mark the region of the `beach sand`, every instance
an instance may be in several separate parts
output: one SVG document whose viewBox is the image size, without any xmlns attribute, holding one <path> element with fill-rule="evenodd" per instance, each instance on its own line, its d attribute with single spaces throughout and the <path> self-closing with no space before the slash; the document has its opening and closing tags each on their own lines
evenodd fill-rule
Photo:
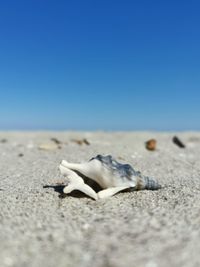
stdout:
<svg viewBox="0 0 200 267">
<path fill-rule="evenodd" d="M 183 267 L 200 266 L 200 133 L 189 132 L 183 133 L 133 132 L 25 132 L 0 132 L 0 266 L 34 267 L 43 266 L 74 267 L 78 266 L 83 267 L 126 267 L 130 266 L 145 267 L 169 267 L 179 266 Z M 108 199 L 95 201 L 82 194 L 74 194 L 61 198 L 62 184 L 65 180 L 58 171 L 58 166 L 62 159 L 74 162 L 85 161 L 98 154 L 112 154 L 118 161 L 130 163 L 134 168 L 142 173 L 159 181 L 163 188 L 157 191 L 122 192 Z M 157 140 L 157 149 L 149 152 L 145 147 L 145 141 L 153 138 Z M 186 148 L 180 148 L 171 141 L 174 135 L 178 136 L 186 146 Z M 51 142 L 50 138 L 56 138 L 62 143 L 57 145 L 55 140 Z M 76 141 L 84 138 L 90 143 Z"/>
</svg>

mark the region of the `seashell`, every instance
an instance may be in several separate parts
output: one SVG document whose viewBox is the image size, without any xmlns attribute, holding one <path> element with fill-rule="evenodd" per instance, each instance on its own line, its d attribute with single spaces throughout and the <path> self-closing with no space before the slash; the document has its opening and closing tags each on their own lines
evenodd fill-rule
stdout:
<svg viewBox="0 0 200 267">
<path fill-rule="evenodd" d="M 156 143 L 157 143 L 155 139 L 151 139 L 147 141 L 146 141 L 145 145 L 146 143 L 146 149 L 152 151 L 156 150 Z"/>
<path fill-rule="evenodd" d="M 148 177 L 142 175 L 139 171 L 135 171 L 131 165 L 127 164 L 123 164 L 116 161 L 111 155 L 106 156 L 98 155 L 97 156 L 84 163 L 70 163 L 65 160 L 62 161 L 59 167 L 61 173 L 67 177 L 69 184 L 62 191 L 67 194 L 75 190 L 79 190 L 96 200 L 109 197 L 121 191 L 129 188 L 132 190 L 140 190 L 144 189 L 155 190 L 162 188 L 156 181 Z M 95 190 L 85 182 L 88 178 L 98 184 L 101 188 L 100 192 L 95 192 Z"/>
<path fill-rule="evenodd" d="M 51 151 L 56 150 L 62 147 L 60 147 L 60 146 L 54 143 L 49 143 L 51 142 L 47 143 L 44 143 L 39 145 L 38 148 L 40 150 L 50 151 L 53 150 Z"/>
</svg>

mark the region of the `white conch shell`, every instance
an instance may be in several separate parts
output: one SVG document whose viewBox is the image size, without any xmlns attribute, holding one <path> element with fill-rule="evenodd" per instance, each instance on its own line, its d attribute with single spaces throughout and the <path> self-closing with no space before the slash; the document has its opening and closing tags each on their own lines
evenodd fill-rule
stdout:
<svg viewBox="0 0 200 267">
<path fill-rule="evenodd" d="M 63 192 L 67 194 L 74 190 L 79 190 L 96 200 L 99 198 L 105 198 L 113 195 L 119 192 L 128 188 L 131 188 L 135 190 L 146 189 L 155 190 L 160 188 L 160 185 L 155 181 L 149 178 L 144 176 L 139 172 L 135 171 L 129 164 L 122 164 L 113 159 L 111 156 L 106 156 L 98 155 L 89 161 L 85 163 L 70 163 L 64 160 L 61 163 L 59 167 L 62 174 L 68 177 L 69 184 L 64 188 Z M 90 186 L 86 184 L 81 176 L 87 177 L 94 181 L 101 186 L 102 190 L 97 193 Z"/>
</svg>

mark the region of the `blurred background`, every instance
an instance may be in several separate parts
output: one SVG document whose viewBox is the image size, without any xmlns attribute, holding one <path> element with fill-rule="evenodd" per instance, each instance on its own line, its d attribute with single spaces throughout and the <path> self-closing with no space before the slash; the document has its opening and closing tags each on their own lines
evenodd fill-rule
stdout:
<svg viewBox="0 0 200 267">
<path fill-rule="evenodd" d="M 161 1 L 148 1 L 106 0 L 97 1 L 91 0 L 79 1 L 9 0 L 0 2 L 0 130 L 156 130 L 160 131 L 185 130 L 200 130 L 200 15 L 200 1 L 179 1 L 175 0 Z"/>
</svg>

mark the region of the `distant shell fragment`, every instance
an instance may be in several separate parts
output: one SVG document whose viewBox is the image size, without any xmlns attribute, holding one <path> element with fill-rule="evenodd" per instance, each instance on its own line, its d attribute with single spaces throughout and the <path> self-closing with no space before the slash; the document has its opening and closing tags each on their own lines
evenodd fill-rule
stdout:
<svg viewBox="0 0 200 267">
<path fill-rule="evenodd" d="M 146 149 L 152 151 L 156 150 L 156 143 L 157 143 L 155 139 L 151 139 L 149 140 L 144 144 L 146 145 Z"/>
<path fill-rule="evenodd" d="M 45 143 L 40 145 L 39 144 L 38 149 L 43 150 L 47 150 L 45 151 L 51 150 L 55 150 L 61 148 L 60 146 L 54 143 Z"/>
<path fill-rule="evenodd" d="M 174 136 L 172 140 L 174 144 L 175 144 L 181 148 L 185 148 L 185 146 L 181 140 L 176 136 Z"/>
<path fill-rule="evenodd" d="M 4 138 L 0 140 L 0 143 L 7 143 L 7 139 Z"/>
<path fill-rule="evenodd" d="M 90 145 L 89 141 L 85 138 L 81 139 L 72 139 L 71 141 L 79 145 L 84 145 L 82 144 L 89 145 Z"/>
<path fill-rule="evenodd" d="M 60 145 L 62 144 L 62 142 L 56 138 L 52 137 L 54 138 L 51 138 L 51 142 L 52 140 L 55 144 Z"/>
</svg>

